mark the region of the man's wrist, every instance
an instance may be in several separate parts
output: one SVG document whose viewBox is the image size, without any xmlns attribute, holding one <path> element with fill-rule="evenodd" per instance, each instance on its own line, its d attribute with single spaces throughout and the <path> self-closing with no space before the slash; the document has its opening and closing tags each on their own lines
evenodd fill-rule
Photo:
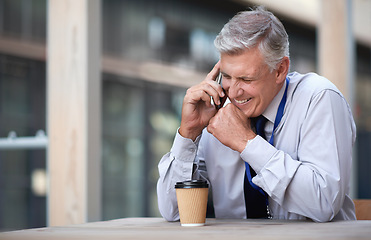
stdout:
<svg viewBox="0 0 371 240">
<path fill-rule="evenodd" d="M 245 144 L 245 148 L 255 140 L 253 139 L 256 139 L 257 134 L 254 138 L 248 140 L 246 146 Z"/>
<path fill-rule="evenodd" d="M 202 133 L 202 129 L 200 132 L 199 130 L 195 131 L 194 129 L 194 131 L 184 130 L 181 126 L 178 131 L 178 132 L 182 137 L 192 139 L 192 141 L 195 141 L 198 136 Z"/>
<path fill-rule="evenodd" d="M 237 150 L 238 152 L 242 153 L 249 144 L 249 143 L 255 139 L 257 135 L 256 134 L 250 135 L 251 134 L 245 136 L 246 138 L 241 141 Z"/>
</svg>

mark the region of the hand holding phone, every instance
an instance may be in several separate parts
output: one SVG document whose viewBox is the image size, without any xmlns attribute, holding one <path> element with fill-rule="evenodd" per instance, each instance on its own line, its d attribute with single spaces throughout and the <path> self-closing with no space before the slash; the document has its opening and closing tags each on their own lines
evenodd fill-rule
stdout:
<svg viewBox="0 0 371 240">
<path fill-rule="evenodd" d="M 202 82 L 187 89 L 185 96 L 183 100 L 181 122 L 179 130 L 178 129 L 180 135 L 186 138 L 190 138 L 194 141 L 202 132 L 205 127 L 209 124 L 211 118 L 215 116 L 219 108 L 223 107 L 225 100 L 219 97 L 222 95 L 225 96 L 225 93 L 220 85 L 222 80 L 220 75 L 219 62 L 218 62 Z M 214 100 L 218 100 L 216 102 L 221 105 L 217 106 Z"/>
</svg>

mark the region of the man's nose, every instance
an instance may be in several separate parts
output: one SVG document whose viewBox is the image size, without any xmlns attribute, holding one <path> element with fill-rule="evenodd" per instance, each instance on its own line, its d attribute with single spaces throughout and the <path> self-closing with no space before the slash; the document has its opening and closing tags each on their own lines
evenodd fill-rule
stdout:
<svg viewBox="0 0 371 240">
<path fill-rule="evenodd" d="M 240 82 L 236 80 L 232 80 L 231 79 L 230 84 L 227 89 L 226 89 L 230 98 L 235 98 L 239 96 L 243 93 L 243 89 L 241 87 L 239 83 Z"/>
</svg>

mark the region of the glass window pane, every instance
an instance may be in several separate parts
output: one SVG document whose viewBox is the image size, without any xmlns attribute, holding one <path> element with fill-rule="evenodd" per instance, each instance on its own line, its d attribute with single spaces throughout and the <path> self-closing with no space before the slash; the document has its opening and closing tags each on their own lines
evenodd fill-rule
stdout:
<svg viewBox="0 0 371 240">
<path fill-rule="evenodd" d="M 143 81 L 132 79 L 123 79 L 113 76 L 106 75 L 103 84 L 103 177 L 103 219 L 110 219 L 123 217 L 146 216 L 158 216 L 156 189 L 156 184 L 158 177 L 157 164 L 162 155 L 170 149 L 174 134 L 179 125 L 179 113 L 181 105 L 178 101 L 183 99 L 184 89 L 157 86 Z"/>
<path fill-rule="evenodd" d="M 46 150 L 26 150 L 22 149 L 8 150 L 0 149 L 0 230 L 7 230 L 37 227 L 42 227 L 46 225 Z M 45 129 L 45 63 L 37 61 L 0 54 L 0 138 L 6 138 L 10 131 L 15 131 L 18 137 L 27 136 L 34 136 L 39 129 Z"/>
</svg>

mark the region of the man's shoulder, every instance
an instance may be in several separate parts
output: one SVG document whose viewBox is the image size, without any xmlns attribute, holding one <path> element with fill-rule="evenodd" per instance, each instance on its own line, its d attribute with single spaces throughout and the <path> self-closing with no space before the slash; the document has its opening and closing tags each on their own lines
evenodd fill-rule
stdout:
<svg viewBox="0 0 371 240">
<path fill-rule="evenodd" d="M 318 94 L 326 90 L 330 90 L 338 93 L 341 95 L 340 91 L 337 88 L 331 81 L 326 78 L 315 73 L 310 73 L 302 74 L 295 72 L 288 74 L 288 77 L 290 81 L 290 87 L 292 91 L 293 95 L 300 95 L 300 97 L 304 97 L 305 95 L 309 96 L 313 96 Z"/>
</svg>

